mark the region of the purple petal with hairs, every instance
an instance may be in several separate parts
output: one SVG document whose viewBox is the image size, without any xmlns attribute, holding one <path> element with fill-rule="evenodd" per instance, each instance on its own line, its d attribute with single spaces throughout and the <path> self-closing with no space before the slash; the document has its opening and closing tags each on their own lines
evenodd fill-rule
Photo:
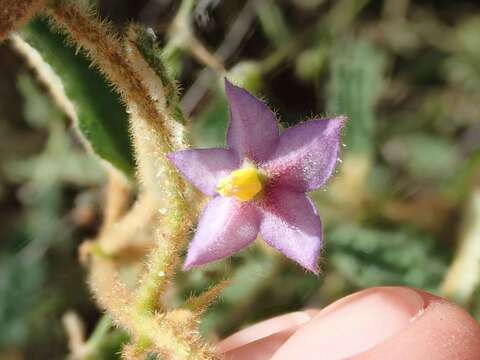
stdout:
<svg viewBox="0 0 480 360">
<path fill-rule="evenodd" d="M 232 198 L 220 197 L 214 197 L 206 206 L 200 219 L 196 233 L 190 245 L 184 267 L 185 270 L 216 260 L 229 256 L 247 246 L 253 242 L 257 236 L 261 219 L 261 215 L 256 206 L 252 203 L 242 203 Z"/>
<path fill-rule="evenodd" d="M 259 232 L 268 244 L 310 271 L 318 273 L 318 261 L 323 239 L 321 222 L 314 205 L 304 192 L 317 189 L 326 183 L 334 171 L 340 151 L 341 132 L 346 120 L 345 116 L 322 120 L 311 120 L 286 130 L 279 137 L 276 118 L 266 105 L 246 91 L 231 84 L 225 79 L 226 91 L 230 105 L 230 124 L 227 135 L 228 149 L 187 150 L 169 154 L 169 159 L 189 181 L 207 195 L 214 196 L 206 206 L 200 219 L 196 233 L 190 245 L 184 267 L 188 269 L 229 256 L 252 243 Z M 255 162 L 264 180 L 261 196 L 242 202 L 233 197 L 222 197 L 216 191 L 219 180 L 241 167 L 245 157 Z"/>
<path fill-rule="evenodd" d="M 196 149 L 194 150 L 184 150 L 168 154 L 167 157 L 182 174 L 195 186 L 206 195 L 211 196 L 216 195 L 216 187 L 220 178 L 224 177 L 237 168 L 240 164 L 238 159 L 234 153 L 226 149 Z"/>
<path fill-rule="evenodd" d="M 241 159 L 246 157 L 258 163 L 268 160 L 271 153 L 275 146 L 278 139 L 278 125 L 274 114 L 265 104 L 243 89 L 233 85 L 227 80 L 225 80 L 225 86 L 230 108 L 230 124 L 227 133 L 227 142 L 229 146 L 237 155 Z"/>
<path fill-rule="evenodd" d="M 260 227 L 260 233 L 263 238 L 268 244 L 276 249 L 305 268 L 317 274 L 318 272 L 318 260 L 322 244 L 322 226 L 314 205 L 310 199 L 304 194 L 299 193 L 283 188 L 277 188 L 268 194 L 268 198 L 262 207 L 263 217 Z"/>
<path fill-rule="evenodd" d="M 262 166 L 277 185 L 287 187 L 302 192 L 316 190 L 326 183 L 334 171 L 341 147 L 340 142 L 340 137 L 346 118 L 342 117 L 337 117 L 332 119 L 318 120 L 310 120 L 286 130 L 281 135 L 277 146 L 269 161 Z"/>
</svg>

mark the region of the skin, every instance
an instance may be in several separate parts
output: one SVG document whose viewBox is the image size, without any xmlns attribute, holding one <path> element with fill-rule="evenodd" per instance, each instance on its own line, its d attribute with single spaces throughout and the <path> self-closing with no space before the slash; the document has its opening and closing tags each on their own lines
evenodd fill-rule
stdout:
<svg viewBox="0 0 480 360">
<path fill-rule="evenodd" d="M 416 289 L 401 287 L 384 287 L 367 289 L 341 299 L 320 311 L 316 310 L 309 310 L 287 314 L 253 325 L 225 339 L 218 344 L 217 349 L 229 360 L 281 360 L 294 359 L 311 360 L 315 359 L 330 360 L 348 359 L 359 360 L 398 360 L 402 359 L 419 360 L 470 360 L 480 359 L 480 325 L 463 309 L 443 299 Z"/>
</svg>

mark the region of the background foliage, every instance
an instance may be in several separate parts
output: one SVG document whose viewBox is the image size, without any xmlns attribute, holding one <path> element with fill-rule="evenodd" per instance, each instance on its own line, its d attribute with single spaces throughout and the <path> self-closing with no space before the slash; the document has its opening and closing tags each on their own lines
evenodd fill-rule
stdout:
<svg viewBox="0 0 480 360">
<path fill-rule="evenodd" d="M 239 83 L 267 99 L 285 127 L 315 115 L 346 114 L 351 118 L 344 136 L 345 145 L 337 176 L 324 190 L 313 194 L 326 228 L 326 245 L 320 278 L 308 274 L 261 244 L 227 260 L 178 276 L 171 302 L 176 303 L 225 277 L 225 272 L 234 279 L 218 303 L 207 313 L 202 326 L 208 337 L 222 337 L 253 321 L 303 307 L 319 307 L 360 288 L 381 285 L 407 285 L 445 294 L 444 280 L 459 246 L 470 235 L 468 224 L 480 222 L 480 212 L 468 205 L 480 189 L 480 46 L 480 8 L 476 1 L 342 0 L 232 1 L 200 0 L 189 15 L 195 35 Z M 28 42 L 51 56 L 50 64 L 60 73 L 70 97 L 77 107 L 77 125 L 58 107 L 30 69 L 8 43 L 0 46 L 0 322 L 0 358 L 61 358 L 69 351 L 61 317 L 70 309 L 79 314 L 89 334 L 101 316 L 86 289 L 84 272 L 77 257 L 78 245 L 98 232 L 105 174 L 96 157 L 86 150 L 76 133 L 79 128 L 97 155 L 131 176 L 134 171 L 124 108 L 102 79 L 74 49 L 60 46 L 62 39 L 37 19 L 22 31 Z M 189 40 L 166 31 L 178 8 L 176 1 L 99 1 L 99 8 L 121 28 L 130 20 L 141 21 L 154 29 L 161 42 L 170 44 L 164 56 L 170 71 L 178 78 L 182 88 L 182 107 L 187 114 L 194 144 L 204 147 L 223 144 L 228 111 L 220 77 L 200 63 Z M 114 330 L 106 339 L 97 358 L 115 358 L 123 335 Z M 462 302 L 475 316 L 480 316 L 479 290 Z"/>
</svg>

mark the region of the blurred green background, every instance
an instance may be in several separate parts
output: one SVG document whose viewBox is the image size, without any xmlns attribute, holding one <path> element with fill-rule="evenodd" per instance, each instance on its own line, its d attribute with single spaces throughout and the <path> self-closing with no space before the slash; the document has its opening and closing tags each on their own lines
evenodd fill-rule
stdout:
<svg viewBox="0 0 480 360">
<path fill-rule="evenodd" d="M 209 339 L 222 337 L 253 321 L 304 307 L 319 307 L 363 287 L 386 285 L 409 285 L 441 294 L 445 277 L 461 243 L 480 243 L 480 232 L 471 231 L 480 223 L 480 205 L 471 204 L 480 191 L 480 4 L 474 0 L 323 0 L 241 1 L 199 0 L 189 15 L 195 35 L 240 84 L 267 100 L 285 128 L 310 117 L 344 113 L 351 118 L 344 135 L 344 149 L 336 176 L 325 189 L 313 194 L 324 224 L 326 245 L 322 258 L 322 274 L 314 277 L 260 244 L 229 259 L 177 277 L 175 286 L 178 299 L 204 289 L 228 274 L 234 279 L 218 303 L 207 313 L 202 326 Z M 94 237 L 101 223 L 101 209 L 105 172 L 98 159 L 86 150 L 67 116 L 59 109 L 29 66 L 7 42 L 0 49 L 0 359 L 62 359 L 68 352 L 68 341 L 61 319 L 67 311 L 76 311 L 90 334 L 101 315 L 86 286 L 86 270 L 78 261 L 78 247 L 84 240 Z M 228 113 L 220 77 L 199 62 L 185 39 L 168 30 L 181 2 L 165 0 L 120 1 L 106 0 L 97 2 L 102 15 L 112 20 L 121 32 L 127 21 L 140 21 L 154 30 L 161 44 L 168 44 L 164 54 L 165 63 L 181 84 L 182 108 L 188 116 L 193 144 L 202 147 L 223 145 Z M 105 350 L 95 358 L 116 358 L 121 334 L 114 330 L 105 341 Z M 480 291 L 472 288 L 472 295 L 456 299 L 480 319 Z M 121 166 L 128 168 L 132 156 L 126 144 Z M 39 24 L 27 31 L 39 31 Z"/>
</svg>

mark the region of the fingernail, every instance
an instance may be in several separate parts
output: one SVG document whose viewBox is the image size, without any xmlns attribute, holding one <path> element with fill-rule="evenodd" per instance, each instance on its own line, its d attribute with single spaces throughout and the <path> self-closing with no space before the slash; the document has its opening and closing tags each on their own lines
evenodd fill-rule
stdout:
<svg viewBox="0 0 480 360">
<path fill-rule="evenodd" d="M 423 312 L 425 305 L 423 297 L 416 291 L 408 288 L 392 287 L 370 289 L 354 294 L 337 302 L 326 308 L 290 337 L 286 342 L 275 354 L 271 360 L 283 360 L 297 358 L 308 360 L 312 359 L 333 360 L 346 359 L 362 353 L 374 347 L 388 338 L 403 330 Z"/>
</svg>

